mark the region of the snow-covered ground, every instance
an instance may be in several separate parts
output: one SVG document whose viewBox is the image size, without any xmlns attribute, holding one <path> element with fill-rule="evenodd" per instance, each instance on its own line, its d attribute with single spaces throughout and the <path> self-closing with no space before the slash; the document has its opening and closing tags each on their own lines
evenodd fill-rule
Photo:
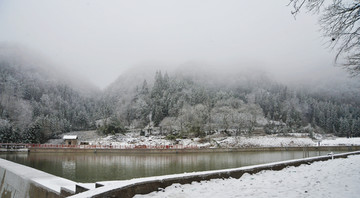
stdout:
<svg viewBox="0 0 360 198">
<path fill-rule="evenodd" d="M 327 146 L 340 145 L 340 146 L 343 145 L 360 145 L 360 138 L 336 138 L 332 139 L 325 139 L 321 141 L 321 145 Z"/>
<path fill-rule="evenodd" d="M 79 136 L 79 140 L 87 142 L 91 145 L 101 145 L 124 146 L 129 146 L 133 145 L 138 146 L 140 145 L 153 146 L 176 145 L 175 144 L 186 146 L 195 146 L 207 148 L 221 148 L 244 147 L 268 147 L 303 146 L 317 146 L 319 141 L 320 141 L 320 145 L 327 146 L 348 145 L 360 145 L 360 138 L 350 138 L 324 137 L 319 140 L 313 140 L 305 135 L 293 134 L 286 137 L 274 135 L 261 136 L 243 137 L 245 136 L 232 137 L 217 135 L 209 136 L 205 138 L 179 139 L 176 141 L 166 139 L 165 136 L 151 136 L 149 137 L 141 136 L 137 133 L 115 134 L 117 135 L 102 136 L 98 135 L 93 131 L 87 131 L 85 132 L 75 132 L 67 133 L 66 135 L 70 134 Z M 62 140 L 60 139 L 54 139 L 56 140 L 51 140 L 47 143 L 54 144 L 61 144 Z"/>
<path fill-rule="evenodd" d="M 317 146 L 319 141 L 321 146 L 335 146 L 340 145 L 345 146 L 356 145 L 360 145 L 360 138 L 340 138 L 332 136 L 325 137 L 317 135 L 318 139 L 316 140 L 310 138 L 305 134 L 289 134 L 285 137 L 276 135 L 258 136 L 245 137 L 245 136 L 232 137 L 217 134 L 204 138 L 182 139 L 176 139 L 178 141 L 168 140 L 163 136 L 148 136 L 150 137 L 141 136 L 137 133 L 115 134 L 117 135 L 101 136 L 94 131 L 85 131 L 83 132 L 74 132 L 63 134 L 66 135 L 78 135 L 80 143 L 82 141 L 88 142 L 91 145 L 101 145 L 124 146 L 136 146 L 145 145 L 149 147 L 154 146 L 176 145 L 175 144 L 186 146 L 196 146 L 204 148 L 228 148 L 251 147 L 275 147 L 304 146 Z M 60 144 L 64 141 L 60 139 L 55 139 L 48 142 L 50 144 Z"/>
<path fill-rule="evenodd" d="M 302 165 L 298 167 L 289 167 L 279 171 L 263 171 L 253 175 L 245 174 L 240 179 L 214 179 L 209 181 L 195 182 L 191 184 L 174 184 L 157 192 L 153 192 L 146 195 L 136 195 L 137 198 L 150 197 L 187 198 L 188 197 L 204 197 L 208 198 L 213 197 L 312 197 L 316 198 L 320 197 L 335 198 L 341 197 L 348 198 L 352 198 L 359 197 L 360 193 L 360 171 L 359 167 L 360 161 L 360 155 L 354 155 L 344 159 L 338 159 L 319 162 L 315 162 L 310 165 Z"/>
</svg>

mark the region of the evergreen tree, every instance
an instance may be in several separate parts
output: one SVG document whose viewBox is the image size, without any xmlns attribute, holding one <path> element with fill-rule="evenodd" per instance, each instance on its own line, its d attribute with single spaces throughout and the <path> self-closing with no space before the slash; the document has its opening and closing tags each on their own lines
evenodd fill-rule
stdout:
<svg viewBox="0 0 360 198">
<path fill-rule="evenodd" d="M 344 118 L 340 118 L 340 126 L 338 135 L 342 137 L 347 136 L 345 137 L 350 137 L 351 130 L 350 125 L 348 121 L 348 119 Z"/>
</svg>

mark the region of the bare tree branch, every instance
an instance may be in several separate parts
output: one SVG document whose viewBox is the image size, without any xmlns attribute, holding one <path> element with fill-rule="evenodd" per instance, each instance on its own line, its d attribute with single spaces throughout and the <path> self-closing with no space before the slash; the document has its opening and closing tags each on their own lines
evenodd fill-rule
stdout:
<svg viewBox="0 0 360 198">
<path fill-rule="evenodd" d="M 339 57 L 345 57 L 346 61 L 343 66 L 352 76 L 356 76 L 360 74 L 360 0 L 327 0 L 329 1 L 321 0 L 290 0 L 288 5 L 292 5 L 293 11 L 290 12 L 295 16 L 299 13 L 301 9 L 305 9 L 309 11 L 320 15 L 320 25 L 323 32 L 323 36 L 329 38 L 330 48 L 338 50 L 334 61 L 338 61 Z"/>
</svg>

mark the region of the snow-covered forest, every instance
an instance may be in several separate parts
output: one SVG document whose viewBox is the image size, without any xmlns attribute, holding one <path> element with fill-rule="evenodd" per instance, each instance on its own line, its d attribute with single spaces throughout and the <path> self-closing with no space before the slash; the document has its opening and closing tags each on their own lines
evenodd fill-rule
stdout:
<svg viewBox="0 0 360 198">
<path fill-rule="evenodd" d="M 44 142 L 49 138 L 59 133 L 74 130 L 78 130 L 89 129 L 95 118 L 97 107 L 97 100 L 88 93 L 80 91 L 63 78 L 61 73 L 55 72 L 41 62 L 20 54 L 12 52 L 7 49 L 2 48 L 0 59 L 0 142 Z"/>
<path fill-rule="evenodd" d="M 265 73 L 256 71 L 243 71 L 229 70 L 216 72 L 203 69 L 192 70 L 181 67 L 172 71 L 162 70 L 154 70 L 144 73 L 135 71 L 124 73 L 112 84 L 106 89 L 101 91 L 89 86 L 79 86 L 75 79 L 69 80 L 62 74 L 42 66 L 39 62 L 31 61 L 18 55 L 7 56 L 1 55 L 0 60 L 0 142 L 26 142 L 41 143 L 64 132 L 83 130 L 96 129 L 96 123 L 102 123 L 99 130 L 105 133 L 125 132 L 131 130 L 142 130 L 151 128 L 159 131 L 163 134 L 175 137 L 199 137 L 217 132 L 221 132 L 229 135 L 251 135 L 258 131 L 269 134 L 278 133 L 303 132 L 310 133 L 330 133 L 337 136 L 348 137 L 360 136 L 360 107 L 359 92 L 355 91 L 358 84 L 344 84 L 340 86 L 326 85 L 314 86 L 289 85 L 271 77 Z"/>
<path fill-rule="evenodd" d="M 169 75 L 158 70 L 155 75 L 153 84 L 149 85 L 145 80 L 135 88 L 134 92 L 115 97 L 114 103 L 109 102 L 112 110 L 109 115 L 115 115 L 126 126 L 130 126 L 134 128 L 142 128 L 149 124 L 151 116 L 155 126 L 160 126 L 162 130 L 168 133 L 176 131 L 195 136 L 200 136 L 221 131 L 231 135 L 250 134 L 258 128 L 263 128 L 266 133 L 315 132 L 331 133 L 338 136 L 359 136 L 360 122 L 360 109 L 354 95 L 340 95 L 336 93 L 307 90 L 302 88 L 291 88 L 260 75 L 247 73 L 243 74 L 227 74 L 222 77 L 201 74 L 192 76 L 186 76 L 179 74 Z"/>
</svg>

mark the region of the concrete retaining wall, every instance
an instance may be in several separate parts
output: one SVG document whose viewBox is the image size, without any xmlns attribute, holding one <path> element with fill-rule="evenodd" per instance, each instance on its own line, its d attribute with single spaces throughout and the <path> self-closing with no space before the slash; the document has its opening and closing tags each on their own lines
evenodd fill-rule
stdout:
<svg viewBox="0 0 360 198">
<path fill-rule="evenodd" d="M 75 189 L 76 183 L 72 181 L 49 174 L 32 168 L 15 163 L 2 159 L 0 159 L 0 197 L 3 198 L 60 198 L 70 196 L 75 194 Z"/>
<path fill-rule="evenodd" d="M 101 182 L 96 184 L 98 188 L 91 190 L 70 197 L 73 198 L 83 198 L 87 197 L 96 198 L 118 197 L 127 198 L 132 197 L 136 194 L 146 194 L 151 192 L 156 191 L 160 188 L 165 188 L 175 183 L 188 184 L 194 181 L 200 181 L 213 179 L 220 178 L 240 178 L 244 173 L 248 173 L 252 174 L 257 173 L 263 170 L 280 170 L 289 166 L 298 166 L 302 164 L 309 164 L 316 161 L 323 161 L 328 160 L 332 158 L 344 158 L 349 155 L 353 155 L 360 154 L 360 150 L 356 152 L 346 153 L 342 154 L 338 154 L 331 156 L 325 156 L 308 158 L 296 160 L 292 160 L 280 162 L 261 165 L 251 166 L 233 169 L 229 169 L 216 171 L 210 171 L 185 174 L 170 175 L 168 176 L 152 177 L 136 179 L 126 181 L 110 182 Z"/>
<path fill-rule="evenodd" d="M 99 149 L 77 148 L 29 148 L 29 152 L 50 152 L 75 153 L 79 152 L 84 153 L 88 152 L 89 153 L 148 153 L 192 153 L 199 152 L 203 153 L 216 152 L 243 152 L 266 151 L 330 151 L 344 151 L 348 152 L 360 150 L 360 146 L 321 146 L 319 147 L 258 147 L 236 148 L 218 148 L 188 149 Z"/>
</svg>

